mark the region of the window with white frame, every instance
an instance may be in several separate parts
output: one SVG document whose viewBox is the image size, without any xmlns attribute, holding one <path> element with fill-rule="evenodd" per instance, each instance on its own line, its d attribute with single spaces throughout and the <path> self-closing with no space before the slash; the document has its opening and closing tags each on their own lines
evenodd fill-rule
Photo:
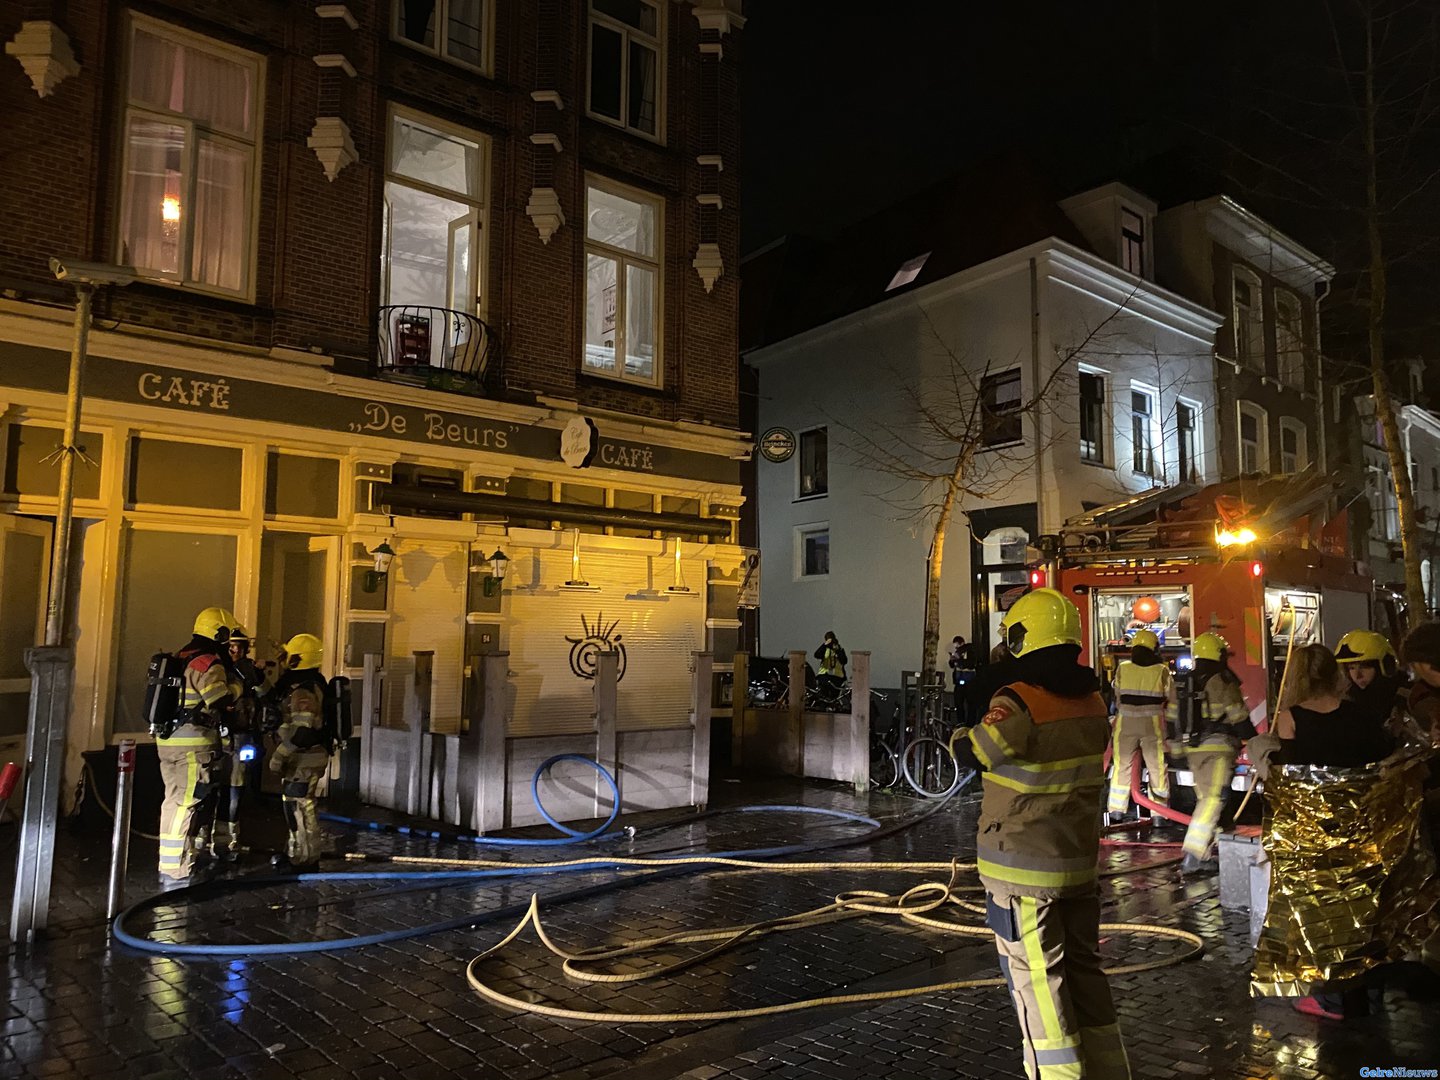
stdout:
<svg viewBox="0 0 1440 1080">
<path fill-rule="evenodd" d="M 586 286 L 584 371 L 656 386 L 662 375 L 660 348 L 661 239 L 663 226 L 663 204 L 661 198 L 591 176 L 586 183 Z"/>
<path fill-rule="evenodd" d="M 797 577 L 806 578 L 826 577 L 829 573 L 829 523 L 798 526 L 796 531 L 797 551 Z"/>
<path fill-rule="evenodd" d="M 390 115 L 384 202 L 381 279 L 382 306 L 413 306 L 446 309 L 470 314 L 483 314 L 482 295 L 487 177 L 487 144 L 484 137 L 396 108 Z"/>
<path fill-rule="evenodd" d="M 1277 291 L 1275 298 L 1278 377 L 1285 385 L 1300 390 L 1305 389 L 1306 381 L 1302 308 L 1299 301 L 1293 294 Z"/>
<path fill-rule="evenodd" d="M 1238 434 L 1240 473 L 1245 474 L 1269 472 L 1268 419 L 1265 411 L 1248 402 L 1240 402 L 1238 406 Z"/>
<path fill-rule="evenodd" d="M 1232 317 L 1236 363 L 1263 372 L 1265 368 L 1264 324 L 1262 290 L 1258 277 L 1246 270 L 1237 268 L 1234 273 L 1233 284 L 1233 306 Z"/>
<path fill-rule="evenodd" d="M 1199 406 L 1193 403 L 1177 399 L 1175 422 L 1177 450 L 1178 478 L 1180 482 L 1192 482 L 1198 480 L 1201 473 L 1199 454 Z"/>
<path fill-rule="evenodd" d="M 1104 465 L 1106 460 L 1105 445 L 1105 376 L 1100 373 L 1081 370 L 1079 374 L 1079 435 L 1081 460 L 1089 463 Z"/>
<path fill-rule="evenodd" d="M 986 375 L 982 379 L 980 390 L 982 401 L 982 445 L 988 448 L 1019 442 L 1023 439 L 1022 410 L 1022 375 L 1019 367 L 1008 371 Z"/>
<path fill-rule="evenodd" d="M 1132 386 L 1130 407 L 1133 460 L 1133 472 L 1152 477 L 1156 476 L 1155 437 L 1158 415 L 1155 392 L 1146 388 Z"/>
<path fill-rule="evenodd" d="M 806 498 L 822 496 L 828 493 L 828 435 L 825 426 L 800 433 L 798 458 L 799 478 L 799 497 Z"/>
<path fill-rule="evenodd" d="M 489 28 L 490 0 L 393 0 L 392 32 L 395 39 L 437 56 L 483 72 L 488 72 L 490 43 Z"/>
<path fill-rule="evenodd" d="M 141 16 L 130 16 L 129 69 L 123 131 L 124 155 L 120 201 L 119 262 L 134 266 L 145 277 L 247 299 L 253 297 L 253 237 L 255 229 L 263 66 L 261 57 Z"/>
<path fill-rule="evenodd" d="M 1121 265 L 1123 269 L 1137 276 L 1143 277 L 1145 273 L 1144 265 L 1145 225 L 1144 219 L 1140 214 L 1126 207 L 1121 209 L 1121 228 L 1120 243 Z"/>
<path fill-rule="evenodd" d="M 1308 465 L 1307 433 L 1304 424 L 1297 419 L 1286 417 L 1280 420 L 1280 469 L 1283 474 L 1293 474 L 1304 470 Z"/>
<path fill-rule="evenodd" d="M 659 119 L 664 65 L 664 7 L 660 0 L 589 0 L 590 44 L 589 112 L 593 116 L 652 138 L 661 138 Z"/>
</svg>

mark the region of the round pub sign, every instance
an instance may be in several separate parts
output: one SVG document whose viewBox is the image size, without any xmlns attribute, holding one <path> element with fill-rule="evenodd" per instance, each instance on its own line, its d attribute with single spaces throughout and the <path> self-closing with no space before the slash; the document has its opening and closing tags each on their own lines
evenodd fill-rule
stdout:
<svg viewBox="0 0 1440 1080">
<path fill-rule="evenodd" d="M 779 463 L 789 460 L 794 454 L 796 447 L 796 439 L 794 433 L 788 429 L 775 427 L 764 432 L 760 440 L 760 451 L 763 457 L 769 461 Z"/>
</svg>

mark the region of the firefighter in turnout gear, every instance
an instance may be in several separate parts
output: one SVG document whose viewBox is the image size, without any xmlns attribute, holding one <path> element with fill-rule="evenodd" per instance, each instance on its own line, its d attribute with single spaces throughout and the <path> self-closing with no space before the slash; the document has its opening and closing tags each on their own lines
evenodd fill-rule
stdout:
<svg viewBox="0 0 1440 1080">
<path fill-rule="evenodd" d="M 1169 784 L 1166 770 L 1164 728 L 1167 707 L 1176 700 L 1174 685 L 1169 668 L 1159 655 L 1159 639 L 1151 630 L 1139 630 L 1131 638 L 1131 657 L 1119 664 L 1112 682 L 1118 712 L 1113 728 L 1113 762 L 1107 810 L 1113 815 L 1122 815 L 1129 809 L 1132 763 L 1136 751 L 1142 754 L 1149 777 L 1150 794 L 1159 803 L 1168 801 Z"/>
<path fill-rule="evenodd" d="M 212 842 L 212 850 L 216 858 L 225 862 L 237 862 L 240 853 L 239 816 L 243 792 L 260 748 L 260 697 L 268 687 L 265 675 L 250 657 L 251 640 L 245 630 L 238 627 L 226 643 L 232 671 L 242 689 L 228 723 L 222 733 L 216 772 L 216 804 Z"/>
<path fill-rule="evenodd" d="M 208 607 L 196 617 L 191 642 L 176 655 L 184 665 L 177 712 L 168 728 L 156 733 L 157 752 L 165 791 L 160 823 L 159 870 L 162 888 L 187 883 L 194 870 L 197 851 L 202 850 L 201 831 L 213 813 L 216 779 L 214 772 L 220 756 L 220 730 L 241 690 L 223 653 L 229 639 L 240 627 L 233 613 L 222 607 Z"/>
<path fill-rule="evenodd" d="M 278 734 L 279 743 L 271 755 L 268 767 L 281 779 L 283 808 L 289 835 L 287 858 L 276 857 L 277 864 L 300 868 L 313 866 L 320 859 L 320 837 L 315 805 L 316 785 L 328 766 L 330 752 L 329 737 L 325 729 L 326 682 L 319 670 L 323 654 L 322 642 L 314 635 L 301 633 L 291 638 L 283 647 L 283 671 L 274 689 L 280 703 L 282 721 Z"/>
<path fill-rule="evenodd" d="M 1229 643 L 1218 634 L 1208 632 L 1198 635 L 1192 643 L 1193 661 L 1187 702 L 1188 722 L 1182 727 L 1181 702 L 1173 702 L 1168 711 L 1172 723 L 1176 725 L 1193 778 L 1196 803 L 1183 843 L 1182 873 L 1191 874 L 1215 870 L 1215 864 L 1209 857 L 1234 774 L 1235 762 L 1243 742 L 1256 734 L 1237 676 L 1228 666 Z"/>
<path fill-rule="evenodd" d="M 962 762 L 984 769 L 984 788 L 977 840 L 978 871 L 986 891 L 987 924 L 994 932 L 1000 965 L 1009 986 L 1022 1034 L 1025 1069 L 1031 1080 L 1119 1080 L 1131 1076 L 1109 987 L 1100 965 L 1098 874 L 1101 802 L 1105 781 L 1102 758 L 1109 738 L 1108 715 L 1094 671 L 1078 664 L 1081 636 L 1078 609 L 1059 592 L 1045 587 L 1026 594 L 1005 614 L 1000 630 L 1013 659 L 1013 680 L 995 692 L 984 718 L 956 748 Z"/>
</svg>

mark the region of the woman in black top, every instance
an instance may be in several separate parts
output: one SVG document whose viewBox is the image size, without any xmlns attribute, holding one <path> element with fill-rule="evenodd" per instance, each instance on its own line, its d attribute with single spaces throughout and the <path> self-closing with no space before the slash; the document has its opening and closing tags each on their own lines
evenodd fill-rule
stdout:
<svg viewBox="0 0 1440 1080">
<path fill-rule="evenodd" d="M 1340 767 L 1361 767 L 1381 761 L 1393 752 L 1396 743 L 1386 728 L 1388 712 L 1365 707 L 1351 699 L 1341 697 L 1341 675 L 1334 655 L 1322 645 L 1314 644 L 1297 650 L 1292 661 L 1295 665 L 1293 705 L 1280 711 L 1276 720 L 1276 733 L 1281 741 L 1280 762 L 1286 764 L 1307 764 Z"/>
<path fill-rule="evenodd" d="M 1335 657 L 1324 645 L 1314 644 L 1297 649 L 1292 659 L 1293 705 L 1278 712 L 1274 729 L 1282 744 L 1277 761 L 1283 764 L 1361 768 L 1378 763 L 1395 751 L 1395 741 L 1385 726 L 1389 714 L 1368 709 L 1342 696 L 1342 677 Z M 1379 970 L 1351 981 L 1317 986 L 1311 996 L 1295 1000 L 1296 1011 L 1333 1020 L 1366 1015 L 1384 991 Z"/>
</svg>

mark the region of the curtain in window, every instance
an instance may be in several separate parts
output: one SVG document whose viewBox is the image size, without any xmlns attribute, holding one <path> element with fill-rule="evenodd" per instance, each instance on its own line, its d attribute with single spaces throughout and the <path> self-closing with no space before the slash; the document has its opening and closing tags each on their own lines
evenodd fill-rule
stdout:
<svg viewBox="0 0 1440 1080">
<path fill-rule="evenodd" d="M 197 147 L 191 274 L 194 280 L 230 291 L 243 291 L 247 226 L 250 219 L 248 182 L 250 170 L 250 150 L 202 136 Z"/>
<path fill-rule="evenodd" d="M 202 124 L 250 135 L 254 87 L 249 69 L 226 58 L 197 50 L 136 30 L 131 67 L 131 99 L 138 103 L 182 114 Z"/>
<path fill-rule="evenodd" d="M 122 259 L 139 268 L 174 275 L 180 273 L 181 197 L 181 165 L 184 143 L 184 127 L 135 117 L 127 127 L 127 173 L 121 215 Z"/>
</svg>

